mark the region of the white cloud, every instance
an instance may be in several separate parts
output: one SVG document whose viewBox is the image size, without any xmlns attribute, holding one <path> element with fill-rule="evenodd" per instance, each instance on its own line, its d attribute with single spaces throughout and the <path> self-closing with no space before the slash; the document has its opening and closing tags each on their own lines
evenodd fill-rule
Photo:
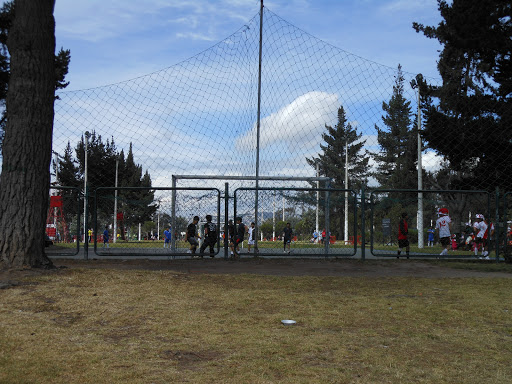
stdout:
<svg viewBox="0 0 512 384">
<path fill-rule="evenodd" d="M 432 0 L 396 0 L 385 3 L 381 9 L 389 13 L 404 12 L 419 12 L 432 9 L 430 8 L 437 8 L 436 2 Z"/>
<path fill-rule="evenodd" d="M 278 111 L 263 119 L 260 125 L 260 149 L 264 149 L 274 143 L 285 140 L 294 146 L 300 146 L 305 148 L 317 145 L 320 141 L 321 135 L 325 129 L 325 125 L 330 123 L 340 104 L 339 99 L 337 95 L 324 92 L 314 91 L 305 94 L 297 98 L 292 102 Z M 253 148 L 256 141 L 257 129 L 256 124 L 249 131 L 236 140 L 236 148 L 239 150 L 244 150 L 248 148 Z M 283 132 L 286 132 L 286 138 L 283 138 Z M 288 140 L 291 136 L 294 140 Z"/>
<path fill-rule="evenodd" d="M 441 165 L 443 160 L 442 157 L 437 154 L 433 151 L 429 151 L 427 152 L 422 154 L 422 165 L 425 170 L 429 172 L 433 172 L 437 171 L 441 169 Z"/>
<path fill-rule="evenodd" d="M 205 34 L 195 33 L 190 32 L 188 33 L 177 33 L 176 36 L 177 38 L 191 40 L 214 41 L 216 41 L 216 40 L 213 36 Z"/>
</svg>

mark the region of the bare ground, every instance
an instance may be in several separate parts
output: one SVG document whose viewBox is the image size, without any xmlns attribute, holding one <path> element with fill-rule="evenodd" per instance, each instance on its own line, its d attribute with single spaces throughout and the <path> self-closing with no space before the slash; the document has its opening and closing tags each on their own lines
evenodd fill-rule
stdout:
<svg viewBox="0 0 512 384">
<path fill-rule="evenodd" d="M 452 268 L 449 263 L 438 264 L 430 262 L 411 260 L 377 260 L 367 261 L 355 260 L 267 259 L 259 258 L 257 259 L 244 259 L 237 261 L 218 259 L 191 259 L 158 261 L 143 259 L 119 260 L 93 260 L 58 259 L 53 261 L 57 268 L 52 270 L 36 269 L 10 270 L 0 270 L 0 289 L 20 284 L 25 277 L 56 273 L 65 270 L 82 268 L 95 269 L 139 270 L 168 270 L 185 273 L 196 274 L 200 273 L 215 274 L 252 274 L 282 276 L 327 276 L 350 277 L 371 277 L 375 278 L 390 277 L 447 278 L 465 278 L 469 277 L 492 278 L 512 278 L 512 273 L 502 272 L 490 272 L 467 269 Z"/>
</svg>

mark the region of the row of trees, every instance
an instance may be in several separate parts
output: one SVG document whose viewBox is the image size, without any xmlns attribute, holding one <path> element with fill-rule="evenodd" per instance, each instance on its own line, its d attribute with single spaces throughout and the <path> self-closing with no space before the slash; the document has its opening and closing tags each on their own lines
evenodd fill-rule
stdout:
<svg viewBox="0 0 512 384">
<path fill-rule="evenodd" d="M 333 127 L 326 125 L 326 131 L 322 136 L 324 143 L 319 146 L 321 150 L 318 156 L 306 159 L 311 168 L 318 169 L 319 176 L 326 176 L 332 179 L 330 187 L 337 189 L 350 189 L 357 191 L 376 183 L 383 189 L 414 189 L 417 185 L 417 127 L 411 105 L 404 95 L 404 77 L 399 64 L 390 100 L 382 103 L 382 126 L 375 125 L 380 152 L 371 153 L 364 148 L 366 140 L 362 140 L 362 135 L 349 123 L 343 105 L 338 110 L 338 123 Z M 334 194 L 331 198 L 331 232 L 339 238 L 343 237 L 345 223 L 344 219 L 345 213 L 344 194 Z M 375 168 L 371 167 L 370 161 L 373 157 Z M 347 171 L 349 176 L 347 185 L 345 179 Z M 313 202 L 313 196 L 310 196 L 309 202 Z M 354 224 L 349 223 L 350 228 Z M 369 181 L 373 178 L 374 182 Z"/>
<path fill-rule="evenodd" d="M 429 27 L 413 22 L 413 28 L 427 37 L 436 39 L 444 46 L 437 66 L 443 81 L 441 86 L 429 85 L 420 74 L 415 79 L 420 92 L 423 121 L 420 133 L 426 149 L 434 150 L 443 160 L 440 170 L 433 172 L 423 172 L 423 188 L 437 190 L 493 190 L 498 186 L 502 192 L 511 190 L 512 150 L 512 7 L 510 1 L 494 0 L 483 2 L 476 0 L 456 0 L 449 2 L 438 0 L 439 9 L 444 20 L 436 27 Z M 311 167 L 319 168 L 320 176 L 330 176 L 334 188 L 360 189 L 373 177 L 382 189 L 415 189 L 417 185 L 417 140 L 418 130 L 411 104 L 404 96 L 404 77 L 399 65 L 390 100 L 383 103 L 382 126 L 375 125 L 380 150 L 376 153 L 364 152 L 361 136 L 348 122 L 342 105 L 338 111 L 338 124 L 333 127 L 327 126 L 319 156 L 307 160 Z M 449 206 L 459 223 L 470 195 L 453 193 L 442 195 L 442 202 Z M 339 234 L 343 233 L 344 204 L 335 204 L 333 230 Z M 384 212 L 391 210 L 392 192 L 382 202 Z M 348 155 L 349 184 L 345 185 L 345 151 Z M 411 205 L 401 201 L 401 208 L 416 211 Z M 371 156 L 376 164 L 375 172 L 369 167 Z"/>
<path fill-rule="evenodd" d="M 428 37 L 438 39 L 443 46 L 438 67 L 443 80 L 443 86 L 432 86 L 418 77 L 422 98 L 422 109 L 426 118 L 421 134 L 428 145 L 446 160 L 445 173 L 439 172 L 432 180 L 448 189 L 480 186 L 493 188 L 496 184 L 504 190 L 510 190 L 512 133 L 510 129 L 512 116 L 511 100 L 512 92 L 512 13 L 510 0 L 453 0 L 449 2 L 438 0 L 443 21 L 436 27 L 428 27 L 415 23 L 414 28 Z M 59 73 L 64 75 L 68 68 L 56 65 L 55 42 L 54 0 L 16 0 L 14 7 L 16 15 L 5 21 L 0 14 L 1 43 L 3 57 L 0 61 L 0 94 L 6 102 L 5 136 L 3 140 L 3 152 L 2 173 L 0 177 L 0 248 L 1 264 L 8 266 L 47 266 L 52 264 L 44 255 L 44 224 L 46 219 L 52 132 L 53 106 Z M 324 163 L 322 174 L 333 171 Z M 398 165 L 396 161 L 388 172 L 394 172 Z M 381 149 L 385 144 L 385 135 L 381 135 Z M 343 157 L 336 163 L 343 169 Z M 345 120 L 339 127 L 347 128 Z M 485 179 L 485 185 L 475 184 Z M 364 177 L 356 181 L 364 183 Z"/>
<path fill-rule="evenodd" d="M 85 150 L 86 138 L 82 137 L 73 150 L 69 142 L 60 161 L 52 163 L 56 178 L 56 184 L 69 187 L 74 187 L 82 191 L 84 190 L 85 167 L 85 157 L 87 152 L 87 183 L 88 191 L 93 191 L 100 187 L 112 187 L 116 185 L 116 172 L 118 180 L 117 184 L 119 188 L 130 187 L 127 189 L 119 189 L 117 198 L 118 204 L 118 210 L 123 216 L 121 228 L 151 220 L 158 207 L 154 200 L 154 190 L 150 190 L 152 183 L 150 175 L 147 171 L 143 172 L 142 166 L 135 162 L 133 151 L 131 143 L 126 157 L 123 149 L 119 153 L 113 139 L 103 142 L 102 137 L 93 131 L 87 139 L 87 151 Z M 103 224 L 111 224 L 114 210 L 115 194 L 113 189 L 98 192 L 97 196 L 91 195 L 89 199 L 89 212 L 93 212 L 94 204 L 98 205 L 96 211 L 98 223 Z M 76 199 L 74 191 L 64 190 L 60 192 L 64 197 L 64 210 L 67 223 L 76 215 Z M 124 232 L 120 234 L 124 237 Z"/>
</svg>

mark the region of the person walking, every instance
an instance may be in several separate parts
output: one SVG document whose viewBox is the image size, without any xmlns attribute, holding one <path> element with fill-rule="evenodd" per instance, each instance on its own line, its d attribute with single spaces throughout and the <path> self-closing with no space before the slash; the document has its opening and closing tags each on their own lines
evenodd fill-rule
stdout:
<svg viewBox="0 0 512 384">
<path fill-rule="evenodd" d="M 433 247 L 434 243 L 435 230 L 432 226 L 428 229 L 427 234 L 428 234 L 427 241 L 428 247 Z"/>
<path fill-rule="evenodd" d="M 283 230 L 283 241 L 284 253 L 286 253 L 290 254 L 290 250 L 291 242 L 293 234 L 293 231 L 291 227 L 291 224 L 288 222 Z M 286 250 L 288 247 L 288 253 Z"/>
<path fill-rule="evenodd" d="M 475 224 L 473 224 L 474 230 L 476 234 L 475 239 L 474 238 L 475 244 L 474 250 L 475 258 L 478 254 L 478 250 L 480 247 L 482 255 L 481 259 L 487 256 L 485 248 L 485 236 L 488 229 L 488 225 L 486 224 L 485 219 L 483 214 L 476 214 Z"/>
<path fill-rule="evenodd" d="M 251 224 L 249 228 L 248 229 L 248 252 L 249 254 L 251 250 L 251 246 L 255 245 L 255 223 L 253 222 L 251 222 Z M 256 253 L 256 249 L 254 249 L 255 254 Z"/>
<path fill-rule="evenodd" d="M 239 246 L 244 240 L 245 234 L 247 231 L 247 227 L 243 224 L 242 219 L 241 217 L 237 217 L 236 222 L 236 231 L 234 243 L 232 248 L 233 254 L 234 259 L 239 259 L 240 257 L 240 253 Z"/>
<path fill-rule="evenodd" d="M 208 246 L 210 251 L 210 257 L 213 258 L 215 257 L 214 252 L 214 247 L 217 242 L 217 228 L 216 224 L 212 222 L 212 216 L 207 214 L 206 219 L 206 223 L 204 226 L 204 241 L 200 248 L 200 257 L 202 258 L 205 250 Z"/>
<path fill-rule="evenodd" d="M 449 216 L 449 210 L 446 208 L 440 208 L 438 211 L 438 218 L 436 221 L 436 232 L 438 236 L 439 240 L 441 244 L 444 248 L 440 254 L 440 256 L 444 256 L 448 255 L 448 250 L 451 245 L 451 219 Z"/>
<path fill-rule="evenodd" d="M 407 223 L 408 216 L 405 211 L 401 216 L 399 223 L 398 232 L 398 244 L 397 259 L 399 259 L 403 248 L 405 248 L 406 254 L 407 259 L 409 259 L 410 246 L 408 236 L 408 221 Z"/>
<path fill-rule="evenodd" d="M 231 251 L 231 257 L 234 257 L 234 252 L 235 232 L 235 227 L 232 220 L 231 219 L 228 221 L 227 236 L 225 232 L 225 241 L 227 241 Z"/>
<path fill-rule="evenodd" d="M 104 231 L 103 234 L 103 248 L 109 248 L 109 235 L 108 226 L 106 226 Z"/>
<path fill-rule="evenodd" d="M 199 246 L 198 239 L 199 237 L 197 233 L 197 224 L 199 221 L 199 217 L 195 216 L 192 223 L 188 225 L 186 234 L 186 238 L 185 240 L 189 242 L 190 246 L 189 254 L 190 253 L 195 254 L 198 244 Z"/>
<path fill-rule="evenodd" d="M 172 232 L 171 227 L 170 225 L 169 228 L 165 230 L 164 231 L 164 248 L 168 248 L 171 249 Z"/>
</svg>

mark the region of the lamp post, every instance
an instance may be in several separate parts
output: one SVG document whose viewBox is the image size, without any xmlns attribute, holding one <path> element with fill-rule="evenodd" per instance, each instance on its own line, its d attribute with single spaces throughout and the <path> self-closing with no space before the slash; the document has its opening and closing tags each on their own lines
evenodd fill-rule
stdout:
<svg viewBox="0 0 512 384">
<path fill-rule="evenodd" d="M 84 165 L 84 239 L 85 259 L 87 259 L 88 245 L 87 231 L 88 231 L 87 209 L 88 197 L 88 191 L 87 187 L 88 177 L 88 142 L 90 134 L 87 130 L 84 135 L 85 137 Z"/>
<path fill-rule="evenodd" d="M 420 94 L 419 83 L 422 79 L 422 75 L 418 74 L 415 79 L 410 82 L 412 89 L 416 90 L 417 96 L 417 109 L 418 107 L 417 116 L 417 142 L 418 149 L 417 156 L 418 182 L 418 191 L 420 191 L 423 189 L 422 177 L 422 145 L 420 132 L 421 130 L 421 117 Z M 418 205 L 417 218 L 418 240 L 418 248 L 424 248 L 423 229 L 423 192 L 418 192 Z"/>
<path fill-rule="evenodd" d="M 117 239 L 117 212 L 118 206 L 117 208 L 118 198 L 118 189 L 117 191 L 118 183 L 118 175 L 119 157 L 117 157 L 116 159 L 116 163 L 115 184 L 115 189 L 114 210 L 114 231 L 113 242 L 116 243 Z"/>
</svg>

